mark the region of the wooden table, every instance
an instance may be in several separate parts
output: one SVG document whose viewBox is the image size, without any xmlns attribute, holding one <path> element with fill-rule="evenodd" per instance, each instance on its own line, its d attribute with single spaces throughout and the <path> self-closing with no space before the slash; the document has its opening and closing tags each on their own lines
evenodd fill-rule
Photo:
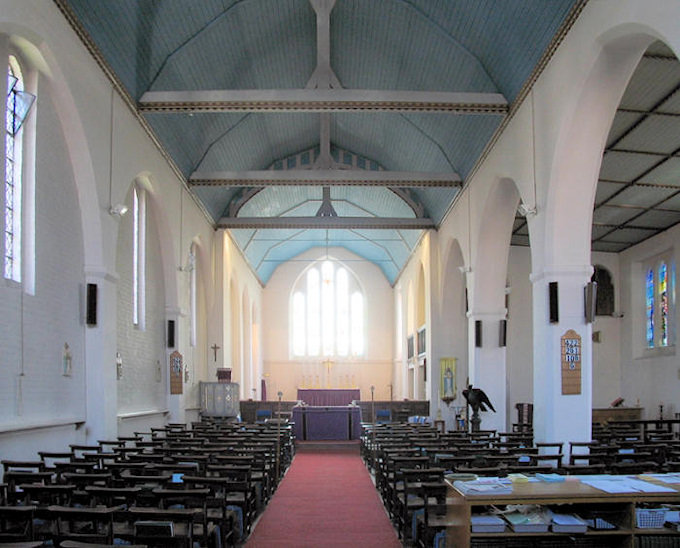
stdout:
<svg viewBox="0 0 680 548">
<path fill-rule="evenodd" d="M 618 529 L 612 530 L 589 531 L 578 536 L 589 538 L 603 536 L 603 545 L 613 541 L 622 546 L 634 546 L 636 537 L 661 534 L 674 536 L 677 543 L 680 539 L 680 533 L 665 529 L 642 529 L 636 527 L 635 510 L 637 504 L 652 504 L 657 507 L 665 503 L 680 504 L 680 485 L 663 484 L 656 481 L 652 482 L 672 488 L 673 492 L 661 493 L 607 493 L 578 481 L 568 480 L 560 483 L 538 482 L 512 484 L 512 494 L 473 495 L 463 494 L 449 482 L 449 492 L 447 498 L 447 546 L 469 546 L 473 538 L 503 541 L 512 539 L 516 542 L 527 536 L 535 540 L 542 538 L 559 540 L 568 538 L 571 534 L 561 533 L 516 533 L 508 526 L 503 533 L 471 533 L 470 518 L 472 514 L 484 511 L 491 505 L 498 507 L 513 504 L 532 504 L 559 508 L 559 513 L 573 513 L 582 514 L 601 511 L 618 513 L 619 517 Z"/>
</svg>

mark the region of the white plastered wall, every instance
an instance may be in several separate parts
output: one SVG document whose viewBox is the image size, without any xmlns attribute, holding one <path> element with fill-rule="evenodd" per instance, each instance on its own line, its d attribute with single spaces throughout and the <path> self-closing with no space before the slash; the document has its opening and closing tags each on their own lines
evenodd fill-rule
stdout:
<svg viewBox="0 0 680 548">
<path fill-rule="evenodd" d="M 392 381 L 393 341 L 393 292 L 389 283 L 377 266 L 341 248 L 329 248 L 328 255 L 342 263 L 355 275 L 363 289 L 365 301 L 365 357 L 361 359 L 333 359 L 331 376 L 333 388 L 344 388 L 347 376 L 354 379 L 364 401 L 370 399 L 370 385 L 375 387 L 374 396 L 376 400 L 389 400 Z M 263 292 L 262 341 L 263 373 L 267 382 L 268 398 L 274 399 L 278 391 L 282 391 L 284 400 L 296 400 L 297 389 L 303 381 L 303 376 L 319 377 L 323 383 L 325 369 L 322 364 L 322 359 L 297 359 L 290 356 L 289 326 L 291 291 L 299 276 L 312 262 L 326 257 L 326 250 L 313 249 L 298 256 L 295 261 L 281 264 L 273 274 Z M 336 379 L 339 375 L 342 380 L 339 387 Z"/>
<path fill-rule="evenodd" d="M 68 444 L 108 438 L 175 418 L 181 420 L 191 417 L 197 404 L 197 382 L 209 376 L 205 301 L 214 295 L 212 252 L 214 232 L 210 222 L 189 195 L 174 172 L 67 23 L 54 3 L 41 0 L 8 0 L 0 12 L 0 31 L 9 34 L 13 43 L 26 52 L 27 61 L 39 71 L 36 110 L 37 151 L 36 164 L 36 295 L 26 295 L 13 288 L 1 287 L 4 323 L 0 348 L 1 404 L 0 451 L 3 458 L 34 459 L 38 449 L 65 450 Z M 154 379 L 143 378 L 143 385 L 129 390 L 116 381 L 115 350 L 131 356 L 128 366 L 140 356 L 128 339 L 118 337 L 118 287 L 121 277 L 116 260 L 123 222 L 108 214 L 110 206 L 124 202 L 132 181 L 142 173 L 152 181 L 151 250 L 148 255 L 147 271 L 155 278 L 149 281 L 151 321 L 147 322 L 149 350 Z M 189 347 L 189 276 L 177 268 L 185 264 L 189 247 L 197 238 L 205 248 L 208 263 L 199 274 L 199 329 L 196 348 Z M 165 320 L 169 318 L 177 320 L 177 348 L 190 363 L 190 379 L 183 396 L 170 396 L 166 389 L 166 369 Z M 84 326 L 85 282 L 98 284 L 98 325 Z M 72 356 L 72 376 L 61 376 L 63 343 L 68 342 Z M 151 415 L 121 420 L 120 413 L 170 408 L 170 415 Z M 255 288 L 260 286 L 243 262 L 232 269 Z M 161 361 L 163 382 L 155 381 L 155 359 Z M 20 388 L 17 381 L 22 355 L 25 366 Z"/>
<path fill-rule="evenodd" d="M 661 254 L 668 254 L 676 267 L 680 258 L 677 242 L 680 241 L 680 227 L 676 226 L 669 230 L 621 253 L 620 258 L 621 281 L 620 285 L 621 305 L 620 311 L 624 316 L 617 320 L 621 326 L 621 394 L 629 405 L 634 405 L 639 401 L 644 410 L 644 418 L 658 418 L 660 404 L 664 407 L 663 413 L 665 418 L 673 418 L 674 414 L 680 412 L 680 363 L 677 352 L 678 336 L 678 301 L 677 278 L 675 293 L 675 306 L 670 308 L 673 313 L 671 321 L 675 331 L 675 339 L 669 348 L 649 350 L 644 348 L 645 334 L 644 272 L 643 263 Z"/>
</svg>

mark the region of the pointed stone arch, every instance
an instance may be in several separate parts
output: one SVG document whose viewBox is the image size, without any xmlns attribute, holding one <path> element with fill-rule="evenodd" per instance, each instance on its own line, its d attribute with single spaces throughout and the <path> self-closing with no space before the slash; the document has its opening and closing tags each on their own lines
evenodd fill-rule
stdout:
<svg viewBox="0 0 680 548">
<path fill-rule="evenodd" d="M 443 267 L 441 281 L 441 296 L 437 305 L 433 302 L 432 342 L 440 341 L 436 349 L 432 347 L 433 359 L 453 357 L 457 359 L 456 376 L 456 399 L 447 406 L 440 399 L 439 386 L 440 374 L 439 363 L 432 363 L 432 399 L 436 399 L 447 429 L 455 429 L 455 407 L 463 406 L 464 402 L 461 393 L 468 375 L 468 323 L 466 305 L 466 288 L 465 265 L 462 249 L 457 239 L 452 239 L 446 243 L 443 256 Z"/>
</svg>

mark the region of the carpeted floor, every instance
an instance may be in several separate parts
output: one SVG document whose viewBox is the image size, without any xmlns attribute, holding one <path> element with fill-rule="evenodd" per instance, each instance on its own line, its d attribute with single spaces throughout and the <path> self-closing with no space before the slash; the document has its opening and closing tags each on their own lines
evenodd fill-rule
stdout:
<svg viewBox="0 0 680 548">
<path fill-rule="evenodd" d="M 283 547 L 307 548 L 357 547 L 400 548 L 401 544 L 389 520 L 368 472 L 359 455 L 358 442 L 304 442 L 297 445 L 296 455 L 290 468 L 245 545 L 248 548 Z"/>
</svg>

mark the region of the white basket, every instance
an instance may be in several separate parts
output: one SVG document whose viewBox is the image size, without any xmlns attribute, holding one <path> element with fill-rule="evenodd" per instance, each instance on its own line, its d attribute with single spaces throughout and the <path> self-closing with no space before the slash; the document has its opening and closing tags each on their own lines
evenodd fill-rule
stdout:
<svg viewBox="0 0 680 548">
<path fill-rule="evenodd" d="M 664 527 L 665 520 L 667 509 L 663 508 L 653 509 L 648 509 L 636 508 L 636 522 L 638 528 L 642 528 L 659 529 Z"/>
</svg>

